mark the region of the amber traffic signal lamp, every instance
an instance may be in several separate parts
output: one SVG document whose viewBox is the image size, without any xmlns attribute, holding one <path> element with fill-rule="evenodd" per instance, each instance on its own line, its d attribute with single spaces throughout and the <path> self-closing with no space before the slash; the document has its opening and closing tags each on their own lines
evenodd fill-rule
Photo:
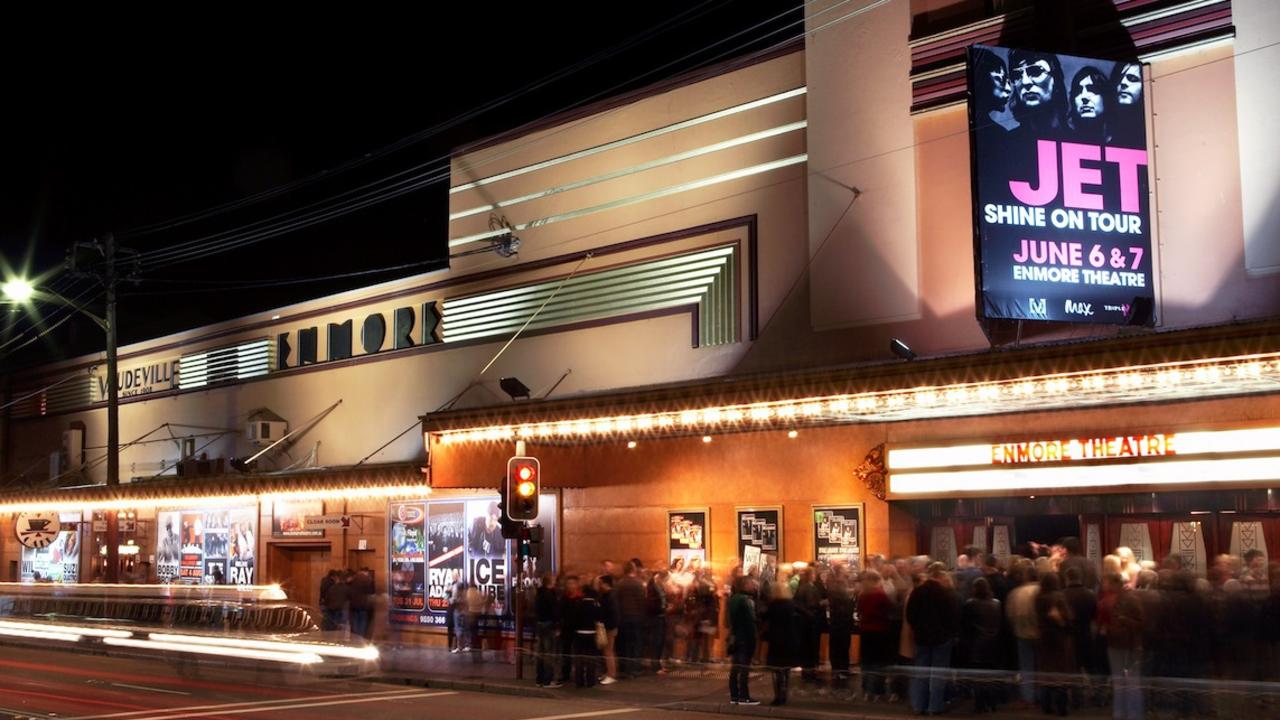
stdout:
<svg viewBox="0 0 1280 720">
<path fill-rule="evenodd" d="M 504 513 L 508 519 L 521 522 L 535 520 L 538 515 L 538 503 L 540 487 L 540 465 L 537 457 L 517 456 L 509 459 L 506 473 Z"/>
</svg>

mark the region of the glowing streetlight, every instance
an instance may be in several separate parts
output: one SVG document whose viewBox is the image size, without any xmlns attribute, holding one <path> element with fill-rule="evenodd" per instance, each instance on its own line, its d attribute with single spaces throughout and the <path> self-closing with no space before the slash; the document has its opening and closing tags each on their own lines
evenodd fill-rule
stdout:
<svg viewBox="0 0 1280 720">
<path fill-rule="evenodd" d="M 3 283 L 0 288 L 5 298 L 11 301 L 19 303 L 23 303 L 29 300 L 33 297 L 35 290 L 34 286 L 27 280 L 23 278 L 13 278 Z"/>
</svg>

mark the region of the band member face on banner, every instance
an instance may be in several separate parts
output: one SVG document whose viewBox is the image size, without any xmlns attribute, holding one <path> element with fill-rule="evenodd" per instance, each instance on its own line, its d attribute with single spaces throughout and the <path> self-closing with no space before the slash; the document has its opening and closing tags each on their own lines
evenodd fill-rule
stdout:
<svg viewBox="0 0 1280 720">
<path fill-rule="evenodd" d="M 1005 68 L 1002 64 L 992 66 L 988 71 L 988 76 L 991 81 L 991 93 L 995 106 L 1000 109 L 1007 107 L 1012 93 L 1012 83 Z"/>
<path fill-rule="evenodd" d="M 1036 108 L 1048 106 L 1052 103 L 1054 94 L 1057 90 L 1050 62 L 1043 58 L 1031 61 L 1025 58 L 1020 63 L 1014 66 L 1013 71 L 1014 78 L 1017 83 L 1018 97 L 1021 103 L 1028 108 Z"/>
<path fill-rule="evenodd" d="M 1142 76 L 1141 69 L 1136 63 L 1119 64 L 1113 76 L 1117 103 L 1121 105 L 1136 105 L 1141 102 L 1142 86 Z"/>
<path fill-rule="evenodd" d="M 1073 81 L 1071 97 L 1073 112 L 1076 117 L 1084 119 L 1098 119 L 1102 117 L 1106 110 L 1105 90 L 1106 80 L 1101 71 L 1091 67 L 1086 67 L 1079 71 Z"/>
</svg>

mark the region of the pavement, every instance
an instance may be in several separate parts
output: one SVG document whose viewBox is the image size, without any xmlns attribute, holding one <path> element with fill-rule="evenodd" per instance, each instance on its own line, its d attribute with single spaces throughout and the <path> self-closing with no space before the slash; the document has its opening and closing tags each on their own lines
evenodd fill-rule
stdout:
<svg viewBox="0 0 1280 720">
<path fill-rule="evenodd" d="M 840 691 L 827 687 L 803 689 L 798 672 L 793 676 L 787 705 L 771 707 L 772 684 L 770 675 L 762 669 L 752 673 L 749 683 L 753 696 L 763 702 L 758 706 L 742 706 L 729 703 L 727 663 L 711 663 L 697 668 L 678 666 L 663 675 L 645 674 L 609 685 L 579 688 L 570 685 L 556 689 L 537 687 L 533 681 L 533 662 L 526 660 L 523 679 L 517 680 L 510 655 L 486 651 L 481 657 L 465 654 L 451 654 L 442 649 L 409 647 L 400 649 L 383 648 L 381 682 L 395 685 L 458 690 L 572 702 L 587 699 L 623 707 L 638 707 L 674 711 L 813 720 L 853 719 L 894 720 L 915 715 L 907 702 L 867 702 L 850 690 Z M 1002 718 L 1017 720 L 1045 717 L 1037 707 L 1020 711 L 1005 707 L 997 713 Z M 1110 708 L 1087 708 L 1072 712 L 1075 718 L 1111 718 Z M 955 702 L 947 714 L 970 715 L 969 700 Z M 850 688 L 860 687 L 856 677 L 850 680 Z"/>
</svg>

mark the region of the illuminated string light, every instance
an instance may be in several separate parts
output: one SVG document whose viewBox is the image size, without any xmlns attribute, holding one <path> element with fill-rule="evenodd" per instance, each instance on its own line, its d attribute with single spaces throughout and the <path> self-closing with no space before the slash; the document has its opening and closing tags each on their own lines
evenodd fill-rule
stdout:
<svg viewBox="0 0 1280 720">
<path fill-rule="evenodd" d="M 612 432 L 697 432 L 729 423 L 739 423 L 747 419 L 766 427 L 798 417 L 831 423 L 876 421 L 875 413 L 891 414 L 894 419 L 954 417 L 1024 410 L 1096 405 L 1110 400 L 1132 402 L 1134 390 L 1143 390 L 1144 397 L 1153 401 L 1272 390 L 1280 372 L 1280 353 L 1264 354 L 1014 378 L 1007 380 L 907 388 L 893 390 L 690 408 L 665 413 L 570 419 L 533 425 L 540 437 L 569 437 Z M 517 435 L 509 425 L 433 431 L 442 444 L 507 440 Z"/>
<path fill-rule="evenodd" d="M 65 493 L 59 496 L 0 502 L 0 514 L 43 511 L 55 512 L 135 510 L 148 509 L 222 507 L 261 503 L 291 503 L 322 500 L 386 499 L 408 497 L 420 498 L 432 493 L 430 486 L 420 483 L 389 486 L 348 486 L 272 492 L 195 496 L 175 495 L 110 499 L 78 499 Z"/>
</svg>

